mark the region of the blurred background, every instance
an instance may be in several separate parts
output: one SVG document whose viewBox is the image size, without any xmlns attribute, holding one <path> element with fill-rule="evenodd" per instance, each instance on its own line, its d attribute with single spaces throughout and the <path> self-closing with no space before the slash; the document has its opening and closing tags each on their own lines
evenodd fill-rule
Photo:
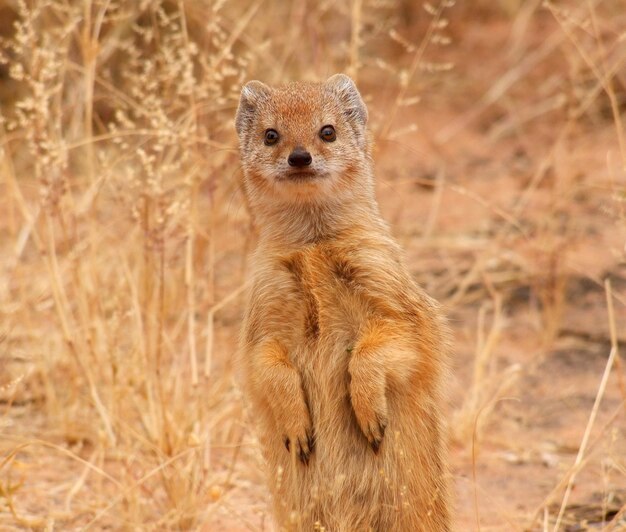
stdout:
<svg viewBox="0 0 626 532">
<path fill-rule="evenodd" d="M 0 528 L 4 530 L 272 530 L 261 461 L 232 366 L 246 285 L 246 260 L 256 236 L 240 190 L 241 175 L 233 122 L 241 85 L 252 78 L 273 84 L 302 79 L 319 80 L 343 71 L 355 79 L 368 105 L 380 204 L 417 280 L 446 307 L 454 332 L 453 379 L 450 384 L 449 428 L 457 530 L 617 530 L 626 528 L 626 372 L 617 347 L 626 340 L 626 3 L 622 0 L 480 0 L 472 2 L 399 0 L 304 1 L 236 0 L 0 0 Z"/>
</svg>

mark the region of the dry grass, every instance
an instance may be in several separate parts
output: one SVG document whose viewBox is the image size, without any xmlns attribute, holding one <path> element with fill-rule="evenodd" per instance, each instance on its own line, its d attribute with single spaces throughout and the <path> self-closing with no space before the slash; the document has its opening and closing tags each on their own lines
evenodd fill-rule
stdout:
<svg viewBox="0 0 626 532">
<path fill-rule="evenodd" d="M 575 530 L 584 520 L 608 531 L 624 525 L 626 376 L 620 360 L 619 343 L 625 341 L 626 263 L 626 76 L 626 12 L 613 1 L 551 2 L 508 0 L 470 3 L 355 0 L 349 3 L 159 0 L 132 2 L 109 0 L 0 0 L 0 529 L 269 529 L 259 455 L 245 416 L 232 360 L 246 282 L 245 258 L 255 236 L 240 191 L 233 118 L 241 82 L 255 77 L 270 83 L 293 79 L 319 79 L 341 70 L 356 77 L 370 105 L 383 210 L 404 246 L 417 278 L 449 308 L 457 338 L 451 421 L 459 530 Z M 586 352 L 584 365 L 566 366 L 562 353 Z M 545 408 L 568 407 L 552 425 L 545 425 Z M 588 393 L 586 402 L 571 403 L 577 392 Z"/>
</svg>

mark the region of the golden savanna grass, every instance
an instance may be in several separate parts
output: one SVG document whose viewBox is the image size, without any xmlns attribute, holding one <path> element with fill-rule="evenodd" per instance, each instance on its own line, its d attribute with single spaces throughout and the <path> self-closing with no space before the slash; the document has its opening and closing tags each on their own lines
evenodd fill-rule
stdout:
<svg viewBox="0 0 626 532">
<path fill-rule="evenodd" d="M 456 338 L 449 418 L 458 530 L 616 530 L 626 526 L 626 376 L 618 347 L 626 338 L 626 6 L 615 0 L 432 2 L 357 0 L 342 2 L 165 0 L 125 1 L 0 0 L 0 529 L 271 530 L 261 461 L 240 394 L 233 358 L 246 283 L 246 255 L 256 237 L 240 189 L 240 173 L 233 121 L 241 84 L 252 78 L 272 84 L 297 79 L 323 79 L 340 70 L 355 78 L 369 106 L 381 205 L 418 281 L 447 307 Z"/>
</svg>

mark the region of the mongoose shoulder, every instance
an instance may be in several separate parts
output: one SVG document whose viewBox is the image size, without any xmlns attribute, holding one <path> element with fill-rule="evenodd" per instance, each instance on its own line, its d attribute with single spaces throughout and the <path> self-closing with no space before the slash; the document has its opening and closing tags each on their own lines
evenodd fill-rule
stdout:
<svg viewBox="0 0 626 532">
<path fill-rule="evenodd" d="M 400 251 L 380 215 L 374 192 L 374 180 L 366 127 L 368 112 L 351 78 L 339 73 L 322 83 L 294 83 L 273 89 L 255 80 L 244 85 L 236 118 L 246 197 L 260 238 L 252 258 L 253 279 L 241 336 L 241 356 L 246 395 L 252 407 L 265 459 L 277 525 L 283 530 L 378 531 L 444 531 L 450 529 L 448 476 L 443 414 L 443 401 L 447 362 L 446 325 L 438 305 L 411 279 Z"/>
</svg>

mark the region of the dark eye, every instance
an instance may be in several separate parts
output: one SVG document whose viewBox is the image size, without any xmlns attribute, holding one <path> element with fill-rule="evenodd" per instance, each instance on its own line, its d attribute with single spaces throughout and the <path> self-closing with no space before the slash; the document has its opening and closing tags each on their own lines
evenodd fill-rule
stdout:
<svg viewBox="0 0 626 532">
<path fill-rule="evenodd" d="M 325 125 L 327 126 L 322 127 L 320 131 L 320 138 L 326 142 L 332 142 L 336 140 L 336 133 L 334 127 L 330 125 Z"/>
<path fill-rule="evenodd" d="M 264 141 L 265 145 L 271 145 L 275 144 L 278 140 L 279 139 L 279 135 L 277 131 L 273 129 L 269 129 L 265 131 Z"/>
</svg>

